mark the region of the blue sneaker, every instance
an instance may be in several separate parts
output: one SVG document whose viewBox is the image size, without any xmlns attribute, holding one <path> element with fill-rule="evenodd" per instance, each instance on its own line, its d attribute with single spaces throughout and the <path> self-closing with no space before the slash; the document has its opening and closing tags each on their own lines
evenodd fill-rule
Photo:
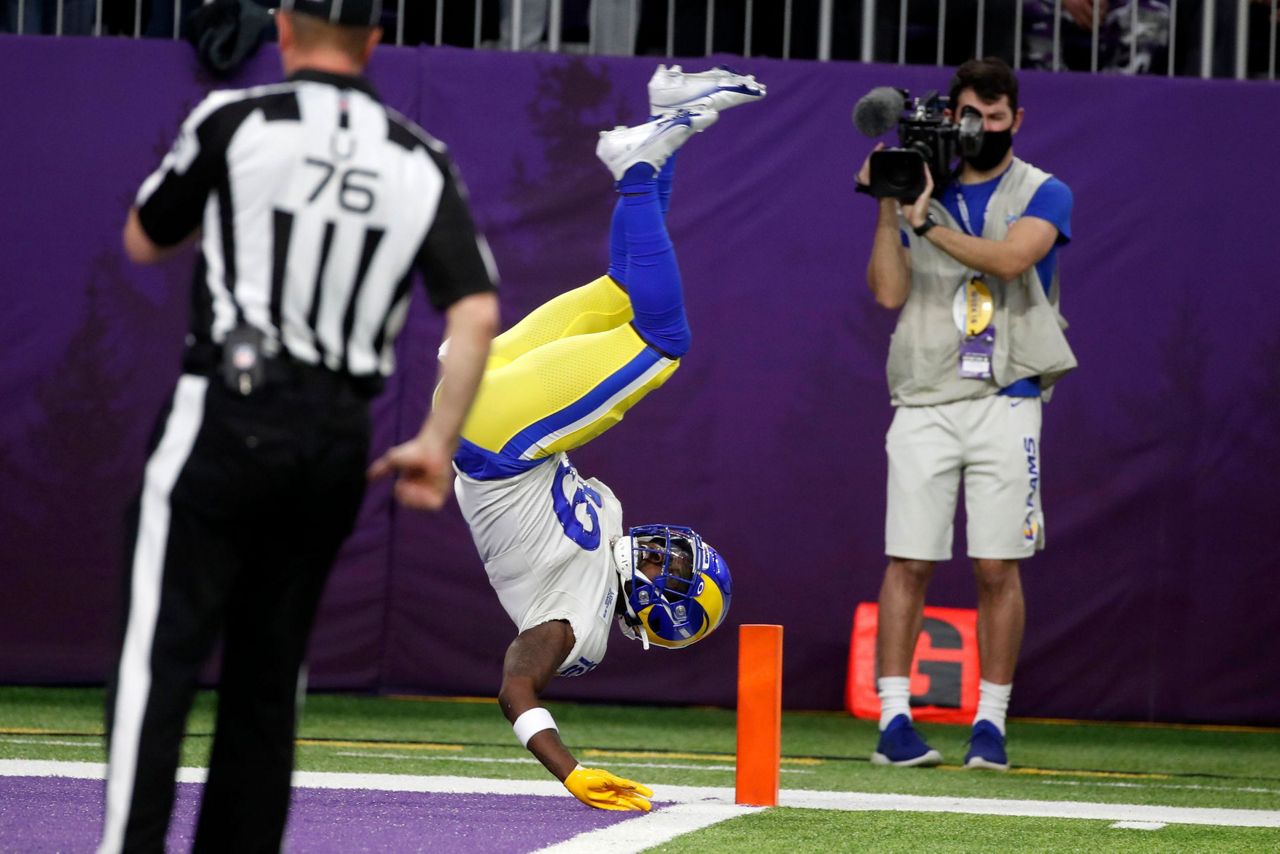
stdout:
<svg viewBox="0 0 1280 854">
<path fill-rule="evenodd" d="M 913 726 L 911 718 L 905 714 L 899 714 L 893 718 L 881 733 L 878 745 L 871 758 L 872 764 L 906 767 L 917 766 L 934 766 L 941 763 L 942 757 L 938 751 L 933 749 L 922 739 Z"/>
<path fill-rule="evenodd" d="M 1006 771 L 1010 768 L 1005 749 L 1005 738 L 996 726 L 987 720 L 979 720 L 973 727 L 964 764 L 964 768 Z"/>
</svg>

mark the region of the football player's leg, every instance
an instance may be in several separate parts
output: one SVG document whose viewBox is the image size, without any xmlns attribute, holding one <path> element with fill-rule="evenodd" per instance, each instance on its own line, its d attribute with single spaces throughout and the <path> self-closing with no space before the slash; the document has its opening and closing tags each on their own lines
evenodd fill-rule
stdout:
<svg viewBox="0 0 1280 854">
<path fill-rule="evenodd" d="M 628 278 L 628 251 L 621 197 L 614 208 L 610 228 L 609 252 L 610 262 L 608 276 L 625 289 Z M 671 154 L 658 172 L 656 177 L 658 198 L 664 221 L 669 211 L 675 165 L 679 151 L 671 152 Z"/>
<path fill-rule="evenodd" d="M 629 257 L 622 200 L 620 197 L 614 208 L 610 226 L 609 253 L 610 262 L 608 276 L 625 289 L 628 281 Z M 675 164 L 679 152 L 673 152 L 659 171 L 656 178 L 658 199 L 664 222 L 669 210 Z"/>
<path fill-rule="evenodd" d="M 509 364 L 529 352 L 548 343 L 562 338 L 605 331 L 627 323 L 632 319 L 631 305 L 625 292 L 607 276 L 601 278 L 557 296 L 535 309 L 513 327 L 495 338 L 492 345 L 489 366 L 490 370 Z"/>
<path fill-rule="evenodd" d="M 659 65 L 648 83 L 648 91 L 650 115 L 655 118 L 673 115 L 681 110 L 722 112 L 736 106 L 763 100 L 767 92 L 766 87 L 755 79 L 754 75 L 743 75 L 722 66 L 698 73 L 685 72 L 680 66 Z M 659 195 L 664 215 L 669 211 L 675 157 L 674 153 L 658 173 Z"/>
<path fill-rule="evenodd" d="M 609 266 L 606 275 L 625 291 L 628 282 L 629 256 L 626 234 L 626 220 L 623 196 L 618 196 L 612 211 L 609 234 Z"/>
<path fill-rule="evenodd" d="M 675 166 L 679 152 L 673 152 L 658 173 L 657 180 L 659 200 L 664 220 L 669 212 Z"/>
<path fill-rule="evenodd" d="M 578 447 L 613 426 L 636 401 L 666 381 L 678 363 L 659 354 L 638 337 L 632 326 L 624 325 L 605 332 L 557 339 L 527 353 L 507 366 L 487 372 L 462 433 L 464 439 L 487 459 L 536 460 Z"/>
<path fill-rule="evenodd" d="M 609 223 L 609 277 L 626 289 L 628 261 L 626 220 L 622 210 L 622 201 L 619 197 L 617 204 L 613 206 L 613 217 Z M 675 150 L 658 171 L 658 203 L 662 210 L 662 219 L 667 220 L 667 211 L 671 210 L 671 186 L 676 173 L 676 155 L 681 153 Z"/>
<path fill-rule="evenodd" d="M 719 66 L 703 72 L 685 72 L 680 65 L 659 65 L 648 83 L 647 90 L 650 103 L 650 116 L 657 117 L 672 115 L 681 110 L 722 112 L 737 106 L 762 100 L 767 93 L 767 88 L 752 75 L 744 75 L 724 66 Z"/>
<path fill-rule="evenodd" d="M 620 197 L 616 218 L 620 219 L 626 247 L 628 290 L 635 317 L 634 324 L 641 337 L 669 357 L 678 358 L 688 350 L 691 336 L 684 309 L 682 283 L 673 245 L 666 226 L 660 193 L 660 176 L 649 164 L 639 163 L 629 169 L 618 185 Z"/>
</svg>

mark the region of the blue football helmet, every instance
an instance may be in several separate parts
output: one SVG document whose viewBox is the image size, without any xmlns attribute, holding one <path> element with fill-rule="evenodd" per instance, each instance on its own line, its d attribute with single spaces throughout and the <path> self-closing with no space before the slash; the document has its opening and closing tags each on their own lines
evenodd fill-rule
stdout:
<svg viewBox="0 0 1280 854">
<path fill-rule="evenodd" d="M 633 528 L 613 545 L 615 561 L 622 580 L 627 614 L 619 622 L 623 633 L 629 637 L 670 649 L 684 648 L 707 636 L 723 622 L 731 602 L 732 588 L 730 572 L 723 558 L 691 528 L 667 525 L 647 525 Z"/>
</svg>

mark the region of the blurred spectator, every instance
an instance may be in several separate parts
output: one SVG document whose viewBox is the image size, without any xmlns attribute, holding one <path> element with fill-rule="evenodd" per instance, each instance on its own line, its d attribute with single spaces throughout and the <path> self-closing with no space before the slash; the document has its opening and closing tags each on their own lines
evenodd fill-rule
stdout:
<svg viewBox="0 0 1280 854">
<path fill-rule="evenodd" d="M 90 35 L 95 30 L 96 0 L 62 0 L 61 4 L 56 0 L 5 0 L 4 14 L 0 21 L 0 30 L 10 33 L 41 34 Z M 61 29 L 58 25 L 59 5 L 61 5 Z"/>
<path fill-rule="evenodd" d="M 750 37 L 747 33 L 747 5 L 745 0 L 717 0 L 712 11 L 707 3 L 677 2 L 674 13 L 673 55 L 683 57 L 718 53 L 810 59 L 818 57 L 820 24 L 819 3 L 792 3 L 788 22 L 786 0 L 753 0 L 750 12 Z M 831 34 L 831 59 L 859 59 L 861 11 L 858 4 L 836 2 L 832 11 Z M 642 5 L 638 52 L 651 55 L 667 55 L 668 6 L 666 0 L 645 0 Z"/>
<path fill-rule="evenodd" d="M 640 12 L 640 0 L 591 0 L 587 3 L 589 22 L 589 52 L 598 55 L 634 55 Z M 519 50 L 535 49 L 546 41 L 551 0 L 524 0 L 521 6 Z M 515 0 L 501 0 L 499 48 L 507 48 L 511 45 Z M 583 11 L 580 4 L 564 2 L 563 14 L 570 19 Z"/>
<path fill-rule="evenodd" d="M 906 33 L 902 45 L 905 62 L 911 64 L 938 64 L 957 66 L 976 55 L 998 57 L 1013 65 L 1015 5 L 1020 0 L 987 0 L 983 5 L 981 50 L 977 45 L 979 23 L 978 4 L 976 0 L 946 3 L 944 23 L 945 31 L 940 60 L 938 34 L 939 0 L 911 0 L 907 6 Z M 877 6 L 875 61 L 896 64 L 900 54 L 900 5 L 894 2 L 879 2 Z"/>
<path fill-rule="evenodd" d="M 1095 14 L 1097 23 L 1097 70 L 1136 74 L 1167 71 L 1169 59 L 1170 7 L 1166 0 L 1124 0 L 1114 5 L 1106 0 L 1060 0 L 1060 58 L 1057 68 L 1088 71 L 1093 69 L 1094 32 Z M 1024 0 L 1024 49 L 1022 62 L 1023 68 L 1054 69 L 1055 0 Z"/>
<path fill-rule="evenodd" d="M 590 7 L 590 37 L 591 53 L 599 55 L 634 55 L 640 12 L 640 0 L 592 0 Z"/>
<path fill-rule="evenodd" d="M 818 57 L 821 25 L 818 3 L 792 3 L 788 20 L 786 0 L 753 0 L 750 11 L 751 34 L 747 42 L 747 4 L 742 0 L 721 0 L 715 4 L 713 20 L 709 21 L 706 3 L 678 3 L 675 12 L 674 55 L 695 56 L 709 52 L 810 59 Z M 935 64 L 938 60 L 939 0 L 906 0 L 908 13 L 904 47 L 906 64 Z M 977 53 L 978 0 L 953 0 L 947 3 L 943 63 L 956 66 Z M 834 60 L 861 60 L 862 10 L 859 3 L 833 3 L 830 27 L 830 58 Z M 985 0 L 982 54 L 999 56 L 1012 63 L 1014 0 Z M 901 7 L 899 0 L 880 0 L 876 4 L 876 20 L 873 58 L 875 62 L 896 63 L 899 58 L 899 26 Z M 644 5 L 640 47 L 641 53 L 666 54 L 667 7 L 664 0 L 648 0 Z"/>
<path fill-rule="evenodd" d="M 1234 0 L 1210 0 L 1214 5 L 1214 25 L 1209 66 L 1210 75 L 1214 77 L 1231 77 L 1236 75 L 1236 54 L 1239 4 Z M 1269 75 L 1270 48 L 1271 36 L 1278 23 L 1271 15 L 1271 0 L 1251 0 L 1247 10 L 1248 39 L 1245 77 L 1264 77 Z M 1179 51 L 1178 74 L 1197 76 L 1202 73 L 1204 55 L 1202 33 L 1204 10 L 1203 2 L 1179 2 L 1178 33 Z M 1184 29 L 1184 18 L 1189 25 Z"/>
<path fill-rule="evenodd" d="M 175 39 L 175 6 L 176 4 L 180 22 L 184 19 L 193 11 L 202 5 L 202 0 L 175 0 L 153 0 L 149 0 L 150 10 L 145 19 L 146 23 L 144 27 L 143 34 L 148 37 Z"/>
<path fill-rule="evenodd" d="M 549 0 L 524 0 L 521 7 L 519 50 L 533 50 L 545 40 L 550 5 Z M 506 48 L 512 44 L 512 28 L 515 0 L 502 0 L 501 7 L 500 32 L 499 47 Z"/>
</svg>

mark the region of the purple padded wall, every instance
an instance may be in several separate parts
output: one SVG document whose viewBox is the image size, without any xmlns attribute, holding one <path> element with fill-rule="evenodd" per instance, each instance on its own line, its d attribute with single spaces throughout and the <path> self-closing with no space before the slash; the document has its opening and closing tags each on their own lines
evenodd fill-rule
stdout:
<svg viewBox="0 0 1280 854">
<path fill-rule="evenodd" d="M 1280 516 L 1272 484 L 1280 468 L 1280 305 L 1270 290 L 1275 277 L 1274 200 L 1280 193 L 1275 146 L 1280 87 L 1262 84 L 1025 73 L 1019 155 L 1056 173 L 1076 191 L 1075 242 L 1062 253 L 1064 308 L 1081 366 L 1046 409 L 1043 466 L 1050 549 L 1024 566 L 1029 619 L 1012 711 L 1028 716 L 1280 723 L 1280 612 L 1270 600 L 1280 568 L 1280 545 L 1265 532 Z M 727 626 L 693 651 L 672 653 L 615 640 L 606 664 L 585 679 L 557 680 L 553 697 L 733 705 L 737 623 L 785 625 L 785 703 L 792 708 L 839 708 L 853 607 L 876 596 L 883 564 L 884 436 L 891 414 L 882 370 L 893 316 L 875 306 L 862 281 L 875 216 L 871 202 L 852 193 L 852 175 L 870 145 L 848 123 L 852 102 L 874 85 L 945 88 L 948 74 L 936 69 L 735 59 L 770 85 L 764 104 L 730 112 L 682 152 L 669 225 L 680 257 L 695 342 L 679 373 L 616 428 L 573 456 L 582 471 L 604 478 L 623 499 L 630 525 L 661 520 L 694 525 L 725 554 L 735 575 L 735 599 Z M 146 270 L 125 261 L 117 237 L 134 190 L 164 153 L 179 121 L 214 83 L 200 74 L 183 43 L 0 37 L 0 290 L 5 308 L 0 320 L 0 681 L 99 682 L 106 676 L 119 619 L 121 516 L 139 480 L 147 433 L 175 378 L 188 298 L 190 256 Z M 451 145 L 503 273 L 504 322 L 603 271 L 611 182 L 593 156 L 596 130 L 641 119 L 652 60 L 579 58 L 436 49 L 383 49 L 370 73 L 386 100 Z M 335 571 L 313 641 L 312 686 L 493 695 L 512 628 L 490 589 L 455 505 L 434 517 L 395 509 L 379 484 Z M 401 370 L 376 408 L 378 450 L 417 429 L 432 385 L 440 321 L 418 300 L 401 347 Z M 930 603 L 972 607 L 973 585 L 965 560 L 938 568 Z M 268 47 L 233 84 L 274 81 L 278 59 Z"/>
</svg>

